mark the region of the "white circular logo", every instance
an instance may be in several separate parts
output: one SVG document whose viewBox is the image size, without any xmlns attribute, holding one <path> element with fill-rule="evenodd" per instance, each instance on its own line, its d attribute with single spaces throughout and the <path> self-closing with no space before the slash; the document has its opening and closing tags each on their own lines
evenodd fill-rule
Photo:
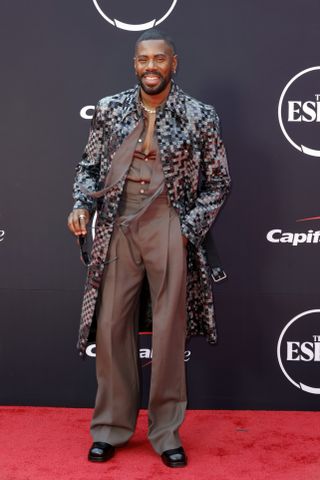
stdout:
<svg viewBox="0 0 320 480">
<path fill-rule="evenodd" d="M 94 5 L 100 14 L 107 22 L 116 27 L 122 29 L 132 31 L 137 31 L 146 30 L 156 26 L 163 22 L 171 13 L 177 4 L 177 0 L 172 0 L 171 4 L 165 13 L 158 19 L 153 19 L 144 23 L 136 24 L 126 23 L 111 17 L 105 13 L 101 6 L 101 0 L 93 0 Z"/>
<path fill-rule="evenodd" d="M 304 70 L 295 75 L 286 85 L 280 97 L 278 108 L 278 118 L 281 129 L 288 142 L 296 149 L 305 154 L 316 157 L 320 157 L 320 143 L 319 136 L 320 114 L 320 66 L 316 66 Z"/>
<path fill-rule="evenodd" d="M 277 344 L 277 356 L 280 367 L 284 375 L 294 386 L 303 391 L 313 394 L 320 394 L 320 378 L 319 374 L 320 362 L 320 309 L 313 309 L 301 313 L 289 321 L 282 331 Z"/>
</svg>

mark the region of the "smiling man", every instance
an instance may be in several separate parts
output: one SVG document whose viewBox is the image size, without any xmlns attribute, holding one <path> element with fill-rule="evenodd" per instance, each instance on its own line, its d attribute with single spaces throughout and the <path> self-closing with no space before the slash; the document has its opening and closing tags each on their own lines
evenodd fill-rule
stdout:
<svg viewBox="0 0 320 480">
<path fill-rule="evenodd" d="M 152 309 L 152 346 L 153 354 L 148 409 L 148 437 L 154 449 L 168 467 L 184 467 L 188 462 L 178 433 L 184 417 L 187 402 L 184 357 L 186 336 L 204 335 L 211 344 L 216 340 L 211 281 L 202 241 L 229 192 L 230 180 L 224 147 L 220 135 L 218 117 L 213 107 L 202 103 L 187 95 L 172 81 L 178 64 L 174 43 L 167 35 L 153 28 L 143 33 L 136 42 L 134 66 L 139 84 L 135 88 L 100 100 L 96 108 L 86 148 L 76 171 L 74 190 L 75 205 L 67 220 L 70 230 L 77 236 L 86 236 L 88 222 L 96 209 L 98 214 L 84 297 L 78 345 L 80 354 L 84 355 L 93 319 L 97 319 L 96 346 L 97 397 L 91 425 L 93 441 L 88 457 L 93 462 L 106 461 L 114 455 L 115 447 L 126 443 L 134 432 L 140 403 L 138 365 L 137 324 L 142 284 L 146 276 L 149 286 Z"/>
</svg>

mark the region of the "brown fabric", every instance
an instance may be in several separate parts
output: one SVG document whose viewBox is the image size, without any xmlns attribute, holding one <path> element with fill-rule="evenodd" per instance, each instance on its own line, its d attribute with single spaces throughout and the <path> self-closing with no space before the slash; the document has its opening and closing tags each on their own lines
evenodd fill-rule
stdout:
<svg viewBox="0 0 320 480">
<path fill-rule="evenodd" d="M 142 127 L 139 123 L 139 129 L 124 142 L 127 146 L 126 151 L 128 156 L 133 151 L 133 158 L 127 174 L 127 178 L 119 205 L 118 216 L 117 223 L 129 224 L 137 215 L 142 215 L 146 209 L 158 195 L 163 194 L 167 199 L 167 196 L 157 140 L 154 135 L 152 142 L 149 146 L 155 154 L 154 160 L 149 161 L 147 156 L 146 161 L 141 158 L 134 157 L 134 151 L 137 147 L 138 138 L 143 138 L 143 122 L 141 119 Z M 118 158 L 118 169 L 122 163 L 124 170 L 129 161 L 125 154 Z M 124 213 L 126 208 L 130 209 Z M 150 152 L 146 152 L 146 155 Z"/>
<path fill-rule="evenodd" d="M 116 445 L 124 444 L 134 432 L 139 405 L 139 388 L 137 342 L 137 313 L 139 293 L 145 273 L 148 277 L 152 301 L 153 321 L 152 347 L 153 353 L 149 402 L 149 426 L 148 437 L 157 453 L 161 453 L 165 450 L 179 447 L 181 443 L 178 431 L 183 420 L 187 401 L 186 396 L 184 353 L 186 333 L 186 250 L 182 243 L 179 217 L 169 204 L 166 195 L 159 195 L 141 215 L 137 216 L 126 226 L 117 221 L 112 237 L 100 293 L 100 302 L 97 331 L 97 356 L 96 361 L 98 388 L 95 407 L 91 427 L 91 431 L 94 441 L 101 441 Z M 127 198 L 123 205 L 123 218 L 135 211 L 141 200 L 138 195 L 135 202 Z"/>
<path fill-rule="evenodd" d="M 151 118 L 147 116 L 144 117 L 144 129 L 140 135 L 133 155 L 133 159 L 127 175 L 127 180 L 140 181 L 150 181 L 152 175 L 154 159 L 160 162 L 159 151 L 155 135 L 154 125 L 155 127 L 155 117 L 153 114 Z"/>
</svg>

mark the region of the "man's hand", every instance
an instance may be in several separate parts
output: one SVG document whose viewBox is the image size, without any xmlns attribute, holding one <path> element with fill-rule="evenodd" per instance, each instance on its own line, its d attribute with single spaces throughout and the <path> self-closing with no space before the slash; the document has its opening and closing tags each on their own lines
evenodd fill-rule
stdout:
<svg viewBox="0 0 320 480">
<path fill-rule="evenodd" d="M 90 217 L 89 211 L 85 209 L 75 209 L 69 214 L 68 219 L 68 226 L 70 230 L 73 234 L 77 236 L 82 235 L 86 235 L 87 231 L 86 226 L 88 224 Z"/>
</svg>

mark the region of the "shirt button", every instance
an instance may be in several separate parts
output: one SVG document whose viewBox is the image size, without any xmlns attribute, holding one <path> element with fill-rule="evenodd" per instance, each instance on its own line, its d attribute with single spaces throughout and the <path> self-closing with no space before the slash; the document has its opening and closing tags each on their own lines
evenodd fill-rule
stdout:
<svg viewBox="0 0 320 480">
<path fill-rule="evenodd" d="M 148 162 L 148 158 L 145 158 L 145 162 Z"/>
<path fill-rule="evenodd" d="M 140 193 L 142 194 L 146 191 L 144 189 L 140 189 Z"/>
<path fill-rule="evenodd" d="M 143 185 L 144 183 L 145 185 L 145 181 L 142 180 L 140 183 Z"/>
</svg>

